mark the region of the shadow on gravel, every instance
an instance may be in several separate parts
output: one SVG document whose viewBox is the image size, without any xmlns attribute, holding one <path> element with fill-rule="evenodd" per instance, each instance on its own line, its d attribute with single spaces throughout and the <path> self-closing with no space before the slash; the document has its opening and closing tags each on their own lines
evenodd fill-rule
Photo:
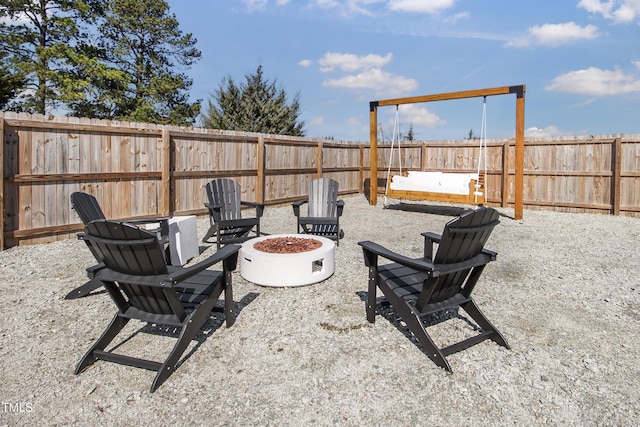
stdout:
<svg viewBox="0 0 640 427">
<path fill-rule="evenodd" d="M 388 204 L 384 209 L 395 210 L 399 210 L 404 211 L 439 215 L 446 216 L 459 216 L 470 208 L 468 208 L 449 206 L 432 205 L 405 203 Z"/>
<path fill-rule="evenodd" d="M 437 205 L 419 204 L 405 203 L 399 202 L 401 203 L 391 204 L 386 206 L 385 209 L 396 210 L 421 213 L 455 217 L 460 215 L 474 207 L 468 207 L 446 206 Z M 499 212 L 500 216 L 510 219 L 514 219 L 513 217 Z"/>
<path fill-rule="evenodd" d="M 427 354 L 418 341 L 385 297 L 378 297 L 376 301 L 376 315 L 382 316 L 394 326 L 418 348 L 424 353 Z M 436 325 L 449 320 L 456 318 L 468 324 L 474 331 L 479 332 L 480 328 L 468 318 L 460 313 L 459 307 L 444 310 L 422 317 L 422 322 L 425 328 Z M 366 303 L 367 299 L 367 291 L 358 291 L 356 293 L 362 301 Z"/>
<path fill-rule="evenodd" d="M 213 309 L 208 320 L 204 324 L 198 333 L 195 337 L 196 345 L 187 353 L 182 358 L 176 365 L 176 369 L 180 366 L 194 354 L 204 342 L 225 324 L 224 308 L 221 300 Z M 114 346 L 112 350 L 115 350 L 134 338 L 141 333 L 178 339 L 180 328 L 172 327 L 167 325 L 147 324 L 137 330 Z M 235 302 L 236 319 L 245 308 L 259 296 L 260 293 L 250 292 L 239 301 Z"/>
</svg>

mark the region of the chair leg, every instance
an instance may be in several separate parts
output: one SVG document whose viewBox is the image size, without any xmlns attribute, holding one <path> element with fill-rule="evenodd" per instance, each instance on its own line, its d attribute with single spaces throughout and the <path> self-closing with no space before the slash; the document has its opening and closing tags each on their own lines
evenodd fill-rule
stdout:
<svg viewBox="0 0 640 427">
<path fill-rule="evenodd" d="M 122 317 L 118 314 L 116 314 L 107 328 L 100 337 L 86 353 L 77 365 L 74 374 L 78 374 L 80 373 L 97 360 L 94 353 L 96 351 L 103 351 L 126 325 L 130 319 Z"/>
<path fill-rule="evenodd" d="M 203 243 L 205 243 L 215 234 L 215 230 L 212 226 L 207 232 L 202 240 Z"/>
<path fill-rule="evenodd" d="M 160 367 L 152 384 L 150 391 L 152 393 L 165 382 L 168 377 L 175 371 L 176 366 L 182 355 L 208 318 L 217 300 L 213 293 L 212 296 L 201 304 L 189 314 L 184 321 L 182 329 L 176 343 L 165 361 Z"/>
<path fill-rule="evenodd" d="M 369 269 L 369 282 L 367 296 L 367 301 L 366 312 L 367 320 L 371 323 L 375 323 L 375 315 L 377 295 L 377 279 L 376 281 L 377 272 L 375 268 L 371 267 Z"/>
<path fill-rule="evenodd" d="M 390 289 L 383 287 L 381 289 L 395 310 L 418 341 L 426 355 L 437 365 L 443 368 L 449 372 L 453 372 L 451 367 L 442 351 L 431 338 L 427 332 L 425 327 L 420 318 L 418 313 L 411 307 L 411 305 L 399 297 Z"/>
<path fill-rule="evenodd" d="M 446 358 L 438 346 L 436 345 L 427 332 L 420 318 L 411 310 L 408 308 L 404 315 L 399 313 L 409 329 L 420 343 L 428 357 L 437 365 L 449 372 L 453 372 L 451 367 Z"/>
<path fill-rule="evenodd" d="M 235 322 L 236 318 L 235 313 L 235 303 L 233 299 L 232 285 L 231 280 L 231 272 L 227 272 L 227 276 L 226 284 L 224 288 L 225 308 L 225 319 L 227 328 L 231 327 Z"/>
<path fill-rule="evenodd" d="M 70 293 L 65 296 L 65 299 L 68 300 L 79 298 L 89 295 L 93 291 L 101 287 L 102 287 L 102 282 L 96 279 L 92 279 L 87 282 L 71 291 Z"/>
<path fill-rule="evenodd" d="M 480 327 L 483 332 L 490 331 L 494 332 L 489 338 L 498 344 L 510 350 L 510 346 L 504 337 L 496 328 L 486 317 L 472 299 L 466 303 L 461 305 L 461 307 Z"/>
</svg>

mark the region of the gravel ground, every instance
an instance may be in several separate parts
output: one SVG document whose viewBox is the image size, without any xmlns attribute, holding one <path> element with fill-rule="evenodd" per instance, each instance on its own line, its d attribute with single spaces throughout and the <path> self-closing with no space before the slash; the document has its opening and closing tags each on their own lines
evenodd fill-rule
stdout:
<svg viewBox="0 0 640 427">
<path fill-rule="evenodd" d="M 391 426 L 438 425 L 640 425 L 640 304 L 640 260 L 637 249 L 640 238 L 640 219 L 614 216 L 525 211 L 523 221 L 512 220 L 513 211 L 506 208 L 486 247 L 498 251 L 498 260 L 488 265 L 474 293 L 478 305 L 509 341 L 511 351 L 487 341 L 448 357 L 454 371 L 452 375 L 434 365 L 410 339 L 391 309 L 384 309 L 374 325 L 365 320 L 364 300 L 368 276 L 357 241 L 370 239 L 409 256 L 421 256 L 421 231 L 441 231 L 455 209 L 444 206 L 411 205 L 410 211 L 369 206 L 363 195 L 347 197 L 341 225 L 346 234 L 336 252 L 336 273 L 323 283 L 297 288 L 265 288 L 247 282 L 234 272 L 234 297 L 238 314 L 236 324 L 227 330 L 220 314 L 214 314 L 187 352 L 176 372 L 153 395 L 149 391 L 154 372 L 99 361 L 77 377 L 72 373 L 76 363 L 109 322 L 116 308 L 105 293 L 68 301 L 63 296 L 83 282 L 92 258 L 84 243 L 72 239 L 49 244 L 11 248 L 0 253 L 0 293 L 3 303 L 0 325 L 1 397 L 0 425 L 344 425 Z M 166 353 L 174 341 L 164 331 L 135 324 L 124 337 L 132 338 L 122 345 L 150 357 Z M 267 208 L 261 225 L 267 233 L 295 233 L 295 220 L 290 206 Z M 429 329 L 440 345 L 470 330 L 464 315 Z M 199 236 L 205 235 L 208 219 L 198 219 Z M 202 258 L 214 252 L 215 246 L 202 246 Z"/>
</svg>

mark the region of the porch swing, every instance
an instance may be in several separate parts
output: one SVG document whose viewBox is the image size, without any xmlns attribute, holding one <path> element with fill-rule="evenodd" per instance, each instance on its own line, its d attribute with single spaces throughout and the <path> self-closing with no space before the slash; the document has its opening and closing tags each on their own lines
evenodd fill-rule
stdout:
<svg viewBox="0 0 640 427">
<path fill-rule="evenodd" d="M 395 118 L 391 146 L 391 150 L 387 174 L 386 188 L 384 198 L 384 206 L 387 206 L 387 197 L 423 201 L 436 201 L 463 204 L 480 205 L 485 204 L 487 163 L 486 154 L 486 95 L 483 102 L 482 120 L 477 171 L 473 173 L 429 171 L 409 171 L 402 173 L 402 160 L 400 154 L 400 131 L 398 105 L 396 105 Z M 395 175 L 390 174 L 393 161 L 393 153 L 397 142 L 399 174 Z"/>
</svg>

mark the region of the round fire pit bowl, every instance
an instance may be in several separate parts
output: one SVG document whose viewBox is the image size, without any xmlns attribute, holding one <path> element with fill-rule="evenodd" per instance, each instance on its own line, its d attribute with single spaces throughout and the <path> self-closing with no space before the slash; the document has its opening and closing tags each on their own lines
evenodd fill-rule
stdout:
<svg viewBox="0 0 640 427">
<path fill-rule="evenodd" d="M 240 264 L 240 274 L 246 280 L 259 285 L 273 287 L 289 287 L 304 286 L 322 281 L 330 277 L 334 273 L 335 263 L 335 245 L 332 240 L 322 237 L 298 234 L 277 235 L 263 236 L 249 240 L 243 243 L 239 252 Z"/>
</svg>

